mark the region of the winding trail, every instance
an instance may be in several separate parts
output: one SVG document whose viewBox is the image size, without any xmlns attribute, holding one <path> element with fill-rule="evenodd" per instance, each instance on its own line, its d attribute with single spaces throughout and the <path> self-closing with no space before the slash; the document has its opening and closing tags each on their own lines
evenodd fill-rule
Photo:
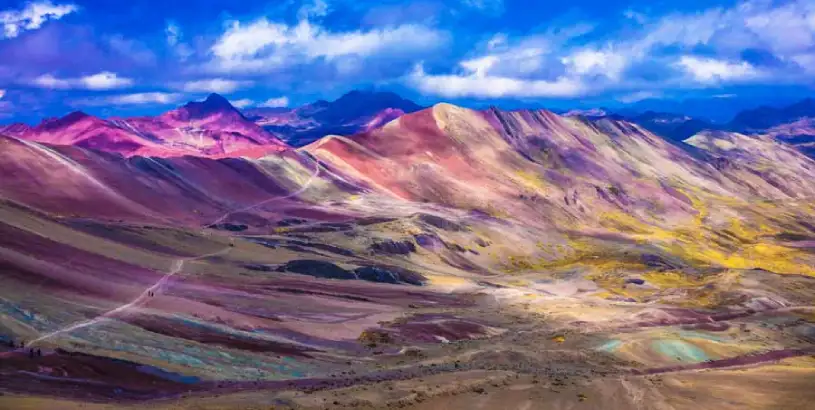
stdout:
<svg viewBox="0 0 815 410">
<path fill-rule="evenodd" d="M 91 319 L 72 324 L 43 335 L 26 343 L 25 347 L 31 347 L 37 343 L 61 334 L 92 326 L 105 321 L 115 315 L 140 306 L 151 297 L 151 293 L 161 293 L 169 279 L 182 271 L 185 263 L 227 253 L 230 249 L 231 245 L 218 251 L 191 257 L 180 258 L 173 261 L 171 269 L 156 282 L 131 301 Z M 274 197 L 264 200 L 252 205 L 236 210 L 229 211 L 206 226 L 215 225 L 222 222 L 230 215 L 236 212 L 244 212 L 271 202 L 290 198 L 298 195 L 308 189 L 320 173 L 320 165 L 318 160 L 305 156 L 315 162 L 315 170 L 301 188 L 284 196 Z"/>
<path fill-rule="evenodd" d="M 53 337 L 60 334 L 69 332 L 94 325 L 102 322 L 117 314 L 142 305 L 148 299 L 151 292 L 161 292 L 169 279 L 182 271 L 184 264 L 189 261 L 204 259 L 209 257 L 227 253 L 230 249 L 227 247 L 219 251 L 197 256 L 174 260 L 172 269 L 151 286 L 147 288 L 138 296 L 130 302 L 104 313 L 92 319 L 76 323 L 41 336 L 27 343 L 25 347 L 30 347 L 39 342 Z"/>
</svg>

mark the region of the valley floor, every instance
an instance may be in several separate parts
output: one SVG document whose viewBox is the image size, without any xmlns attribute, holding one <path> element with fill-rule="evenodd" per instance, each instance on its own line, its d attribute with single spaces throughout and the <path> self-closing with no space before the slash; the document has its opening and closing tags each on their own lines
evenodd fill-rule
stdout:
<svg viewBox="0 0 815 410">
<path fill-rule="evenodd" d="M 52 217 L 10 204 L 0 206 L 0 310 L 0 407 L 12 409 L 146 409 L 392 408 L 613 409 L 805 409 L 815 398 L 815 278 L 807 275 L 736 267 L 695 266 L 676 259 L 647 243 L 594 243 L 598 252 L 536 268 L 504 257 L 511 235 L 540 234 L 533 225 L 519 231 L 514 221 L 438 208 L 430 218 L 408 202 L 385 208 L 372 197 L 358 209 L 377 209 L 380 218 L 353 216 L 343 221 L 289 220 L 276 227 L 234 232 L 228 226 L 193 229 Z"/>
</svg>

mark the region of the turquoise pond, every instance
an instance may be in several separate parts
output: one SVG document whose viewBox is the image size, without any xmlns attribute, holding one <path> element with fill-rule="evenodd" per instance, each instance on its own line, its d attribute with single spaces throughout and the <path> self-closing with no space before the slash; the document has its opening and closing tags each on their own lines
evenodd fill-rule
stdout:
<svg viewBox="0 0 815 410">
<path fill-rule="evenodd" d="M 598 347 L 597 346 L 597 350 L 598 350 L 611 353 L 612 352 L 613 352 L 623 344 L 620 340 L 609 340 L 609 341 Z"/>
<path fill-rule="evenodd" d="M 704 352 L 704 351 L 694 345 L 682 340 L 658 340 L 651 343 L 654 349 L 654 350 L 674 360 L 685 362 L 697 363 L 712 359 Z"/>
</svg>

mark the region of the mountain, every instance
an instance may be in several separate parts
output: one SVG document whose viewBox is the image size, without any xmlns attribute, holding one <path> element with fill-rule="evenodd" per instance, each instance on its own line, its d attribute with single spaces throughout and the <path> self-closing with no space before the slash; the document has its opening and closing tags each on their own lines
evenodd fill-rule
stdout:
<svg viewBox="0 0 815 410">
<path fill-rule="evenodd" d="M 45 120 L 35 127 L 29 127 L 22 124 L 16 124 L 0 129 L 1 133 L 32 141 L 41 142 L 56 145 L 73 145 L 81 147 L 122 153 L 128 155 L 134 155 L 140 152 L 153 152 L 161 146 L 154 141 L 146 140 L 135 134 L 112 123 L 84 113 L 77 111 L 60 118 Z"/>
<path fill-rule="evenodd" d="M 126 156 L 140 155 L 165 157 L 169 156 L 192 155 L 217 157 L 229 155 L 263 156 L 267 153 L 286 149 L 286 145 L 271 134 L 247 119 L 224 98 L 213 93 L 203 101 L 190 103 L 156 117 L 113 118 L 102 119 L 80 112 L 71 113 L 62 118 L 46 120 L 34 128 L 19 124 L 10 125 L 0 129 L 0 133 L 22 139 L 56 145 L 68 145 L 119 153 Z"/>
<path fill-rule="evenodd" d="M 741 112 L 755 108 L 757 100 L 770 107 L 780 107 L 796 102 L 800 93 L 780 93 L 774 98 L 765 95 L 755 96 L 745 91 L 744 95 L 720 95 L 711 97 L 678 99 L 671 98 L 653 99 L 647 99 L 625 104 L 621 104 L 608 108 L 612 111 L 629 117 L 638 115 L 649 111 L 683 115 L 718 124 L 725 124 Z"/>
<path fill-rule="evenodd" d="M 780 141 L 790 144 L 811 157 L 815 159 L 815 99 L 808 98 L 791 105 L 779 108 L 766 106 L 744 111 L 735 116 L 727 126 L 728 129 L 744 133 L 769 135 Z"/>
<path fill-rule="evenodd" d="M 652 132 L 666 138 L 671 141 L 680 142 L 704 130 L 714 130 L 721 129 L 721 126 L 705 120 L 691 117 L 684 115 L 648 111 L 634 116 L 628 117 L 629 120 L 642 126 Z"/>
<path fill-rule="evenodd" d="M 815 99 L 808 98 L 791 105 L 778 108 L 774 107 L 764 106 L 755 109 L 742 111 L 734 117 L 729 124 L 729 128 L 743 132 L 748 132 L 763 131 L 778 126 L 795 122 L 803 118 L 815 118 Z"/>
<path fill-rule="evenodd" d="M 295 146 L 306 145 L 326 135 L 350 135 L 362 131 L 378 127 L 402 115 L 420 110 L 420 106 L 391 92 L 365 91 L 355 90 L 347 93 L 332 102 L 322 100 L 293 109 L 267 108 L 255 108 L 246 110 L 246 115 L 264 128 L 278 135 L 289 144 Z"/>
<path fill-rule="evenodd" d="M 410 408 L 521 408 L 545 399 L 566 405 L 626 409 L 648 406 L 666 408 L 766 408 L 769 402 L 803 409 L 812 398 L 807 382 L 815 376 L 812 301 L 815 285 L 814 161 L 771 136 L 721 131 L 701 131 L 681 146 L 618 116 L 563 116 L 544 110 L 475 110 L 439 103 L 348 136 L 329 135 L 300 148 L 275 151 L 261 157 L 127 156 L 74 145 L 56 145 L 0 135 L 0 362 L 4 375 L 0 408 L 107 406 L 113 409 L 145 403 L 176 408 L 323 407 Z M 155 128 L 191 122 L 196 127 L 252 128 L 218 99 L 149 119 Z M 159 130 L 150 135 L 131 125 L 78 114 L 47 123 L 58 130 L 112 127 L 168 149 L 171 145 Z M 772 378 L 772 388 L 743 389 Z M 262 135 L 238 135 L 245 141 L 260 141 Z M 178 145 L 184 153 L 205 151 Z M 211 128 L 203 136 L 225 136 Z"/>
</svg>

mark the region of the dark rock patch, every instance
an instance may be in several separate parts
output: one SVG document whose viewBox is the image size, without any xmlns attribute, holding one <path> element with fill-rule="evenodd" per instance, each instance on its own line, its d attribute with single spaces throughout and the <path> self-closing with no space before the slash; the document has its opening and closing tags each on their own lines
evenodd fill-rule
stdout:
<svg viewBox="0 0 815 410">
<path fill-rule="evenodd" d="M 299 252 L 312 253 L 316 253 L 308 248 L 312 248 L 344 256 L 351 256 L 355 255 L 352 251 L 332 245 L 302 241 L 294 239 L 276 239 L 252 237 L 245 237 L 246 240 L 274 249 L 280 246 Z"/>
<path fill-rule="evenodd" d="M 802 241 L 815 240 L 815 237 L 807 235 L 803 235 L 795 233 L 785 232 L 775 236 L 778 240 L 794 242 Z"/>
<path fill-rule="evenodd" d="M 384 223 L 391 222 L 397 220 L 397 218 L 381 217 L 364 217 L 355 221 L 356 224 L 360 226 L 365 226 Z"/>
<path fill-rule="evenodd" d="M 292 260 L 278 268 L 278 271 L 284 272 L 289 272 L 330 279 L 355 279 L 355 275 L 352 273 L 332 263 L 323 261 L 313 260 Z"/>
<path fill-rule="evenodd" d="M 348 280 L 357 279 L 373 282 L 395 284 L 408 284 L 418 286 L 422 286 L 426 278 L 420 274 L 409 270 L 396 267 L 376 266 L 363 266 L 351 271 L 342 268 L 332 263 L 323 261 L 313 260 L 292 260 L 276 269 L 281 272 L 288 272 L 302 274 L 322 278 Z"/>
<path fill-rule="evenodd" d="M 299 218 L 287 218 L 277 222 L 277 225 L 282 227 L 286 227 L 299 225 L 303 224 L 307 222 L 307 220 Z"/>
<path fill-rule="evenodd" d="M 223 223 L 219 224 L 208 225 L 207 227 L 212 229 L 225 230 L 235 232 L 239 232 L 244 231 L 248 229 L 248 225 L 240 224 Z"/>
<path fill-rule="evenodd" d="M 435 215 L 419 213 L 418 215 L 418 219 L 423 222 L 440 229 L 457 232 L 466 230 L 466 228 L 460 224 Z"/>
<path fill-rule="evenodd" d="M 490 246 L 490 243 L 485 240 L 481 238 L 476 238 L 474 242 L 479 246 L 482 247 L 486 247 Z"/>
<path fill-rule="evenodd" d="M 651 254 L 643 254 L 641 257 L 643 264 L 649 267 L 661 269 L 665 270 L 676 269 L 680 269 L 685 267 L 684 264 L 671 261 L 659 255 Z"/>
<path fill-rule="evenodd" d="M 416 246 L 412 241 L 406 240 L 401 241 L 385 240 L 373 244 L 369 248 L 374 252 L 380 254 L 409 255 L 408 254 L 416 252 Z"/>
<path fill-rule="evenodd" d="M 450 244 L 446 244 L 447 249 L 452 250 L 456 252 L 462 253 L 466 253 L 467 251 L 466 249 L 459 245 L 454 243 Z"/>
<path fill-rule="evenodd" d="M 250 270 L 256 271 L 267 272 L 271 272 L 275 270 L 272 266 L 268 265 L 258 264 L 244 264 L 243 267 Z"/>
<path fill-rule="evenodd" d="M 418 245 L 425 249 L 432 250 L 440 250 L 446 247 L 446 245 L 441 238 L 433 234 L 418 234 L 413 236 Z"/>
<path fill-rule="evenodd" d="M 353 271 L 360 279 L 373 282 L 397 284 L 402 283 L 418 286 L 423 285 L 426 278 L 420 274 L 406 269 L 392 267 L 370 266 L 362 266 Z"/>
<path fill-rule="evenodd" d="M 332 245 L 317 243 L 304 242 L 300 241 L 290 240 L 289 243 L 305 247 L 309 247 L 321 250 L 340 255 L 347 256 L 353 256 L 354 254 L 352 251 L 339 247 Z"/>
</svg>

